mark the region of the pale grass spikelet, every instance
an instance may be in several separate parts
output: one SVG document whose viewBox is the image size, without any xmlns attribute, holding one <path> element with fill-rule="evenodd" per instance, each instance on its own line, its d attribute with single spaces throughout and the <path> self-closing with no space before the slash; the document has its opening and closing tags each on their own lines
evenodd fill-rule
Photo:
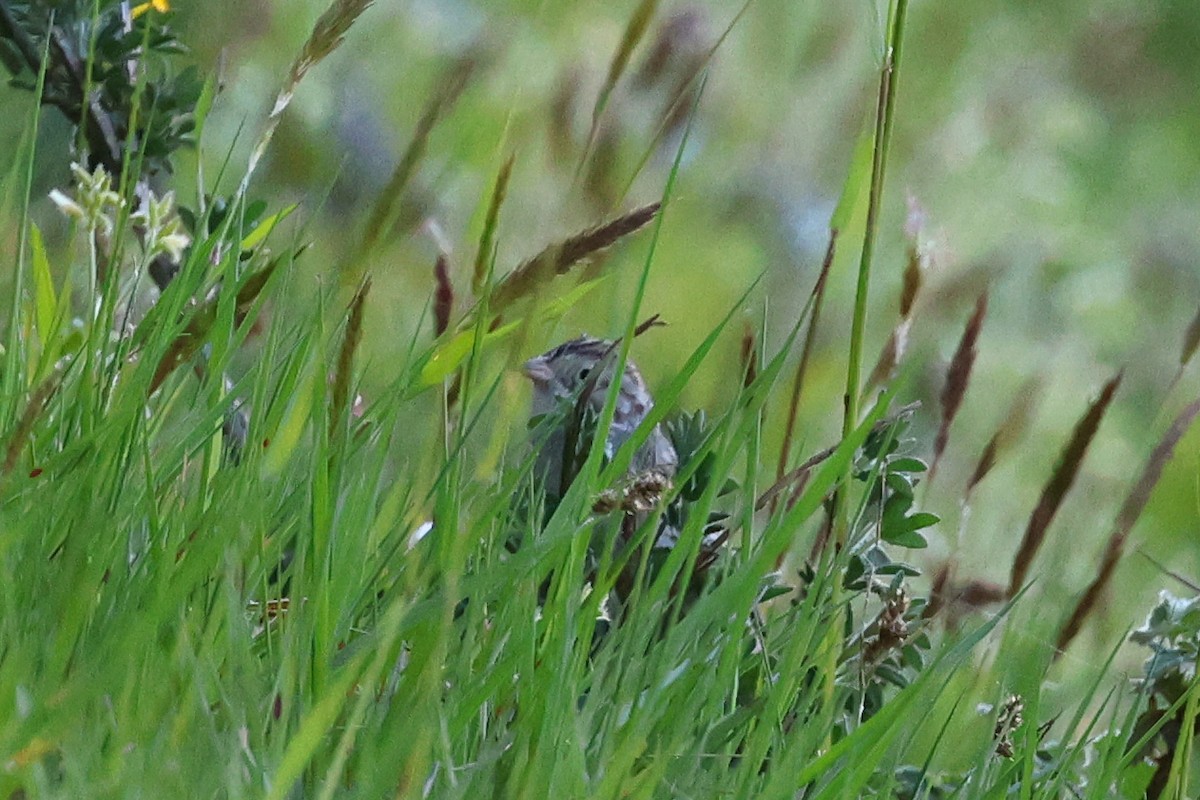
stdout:
<svg viewBox="0 0 1200 800">
<path fill-rule="evenodd" d="M 175 211 L 174 193 L 169 191 L 159 199 L 151 192 L 147 191 L 138 210 L 131 216 L 131 221 L 144 229 L 144 246 L 147 258 L 151 259 L 160 254 L 167 254 L 175 263 L 181 259 L 183 250 L 190 245 L 191 239 L 183 229 L 182 223 Z"/>
<path fill-rule="evenodd" d="M 99 164 L 91 173 L 78 163 L 71 163 L 70 169 L 75 178 L 75 199 L 58 189 L 51 190 L 49 197 L 64 215 L 82 222 L 90 231 L 98 231 L 107 236 L 112 234 L 114 227 L 114 218 L 124 206 L 124 200 L 113 190 L 111 175 Z"/>
<path fill-rule="evenodd" d="M 243 196 L 248 188 L 251 177 L 272 139 L 280 118 L 290 104 L 297 86 L 310 69 L 340 46 L 346 33 L 361 14 L 373 4 L 373 0 L 335 0 L 318 20 L 300 53 L 292 63 L 288 77 L 278 94 L 260 137 L 251 154 L 239 191 Z"/>
</svg>

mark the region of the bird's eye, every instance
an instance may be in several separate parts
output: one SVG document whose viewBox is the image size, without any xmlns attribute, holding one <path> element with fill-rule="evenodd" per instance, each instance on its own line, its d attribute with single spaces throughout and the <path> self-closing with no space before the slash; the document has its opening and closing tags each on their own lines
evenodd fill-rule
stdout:
<svg viewBox="0 0 1200 800">
<path fill-rule="evenodd" d="M 590 372 L 590 368 L 584 367 L 579 371 L 578 378 L 581 381 L 586 380 Z"/>
</svg>

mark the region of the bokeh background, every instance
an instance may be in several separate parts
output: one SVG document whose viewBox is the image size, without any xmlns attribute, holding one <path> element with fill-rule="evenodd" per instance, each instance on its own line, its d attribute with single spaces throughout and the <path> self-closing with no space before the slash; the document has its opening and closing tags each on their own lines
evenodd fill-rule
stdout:
<svg viewBox="0 0 1200 800">
<path fill-rule="evenodd" d="M 765 331 L 765 350 L 773 353 L 812 289 L 856 142 L 873 114 L 885 12 L 883 3 L 663 2 L 601 118 L 587 163 L 581 165 L 598 92 L 635 3 L 471 2 L 464 0 L 379 0 L 350 32 L 345 46 L 306 77 L 284 119 L 252 192 L 273 205 L 301 204 L 280 235 L 311 243 L 274 317 L 346 290 L 346 259 L 429 100 L 450 73 L 474 65 L 461 99 L 435 129 L 406 194 L 397 230 L 364 266 L 373 274 L 363 391 L 369 399 L 387 390 L 414 335 L 429 341 L 434 257 L 446 250 L 462 303 L 491 185 L 508 155 L 516 161 L 498 232 L 497 270 L 507 270 L 555 240 L 661 195 L 694 94 L 684 91 L 682 113 L 669 114 L 670 101 L 698 68 L 707 70 L 675 196 L 668 209 L 641 317 L 658 312 L 670 325 L 639 339 L 634 354 L 653 384 L 665 380 L 760 273 L 763 279 L 681 404 L 720 411 L 737 392 L 739 339 L 745 326 Z M 1123 368 L 1125 381 L 1035 568 L 1041 602 L 1059 609 L 1089 581 L 1122 498 L 1171 415 L 1200 391 L 1194 367 L 1175 382 L 1185 330 L 1200 304 L 1200 15 L 1188 2 L 920 2 L 911 5 L 871 297 L 869 363 L 895 323 L 900 282 L 910 243 L 920 246 L 924 283 L 904 367 L 913 377 L 904 399 L 925 403 L 914 430 L 931 442 L 944 368 L 980 291 L 992 298 L 972 382 L 943 466 L 923 503 L 944 518 L 918 562 L 931 566 L 953 557 L 962 574 L 1002 582 L 1033 504 L 1074 424 L 1104 381 Z M 290 63 L 326 4 L 317 0 L 176 2 L 182 36 L 203 71 L 220 70 L 223 85 L 197 157 L 211 185 L 232 190 Z M 800 422 L 800 451 L 815 451 L 837 439 L 861 220 L 843 234 Z M 1181 574 L 1200 578 L 1200 436 L 1186 437 L 1133 537 L 1135 545 Z M 643 233 L 615 249 L 592 273 L 607 275 L 605 285 L 554 327 L 538 329 L 526 356 L 582 330 L 606 336 L 621 331 L 650 238 Z M 1159 589 L 1187 590 L 1137 554 L 1124 561 L 1103 618 L 1083 638 L 1079 649 L 1111 646 L 1148 609 Z M 1032 395 L 1030 425 L 964 511 L 960 498 L 971 468 L 1015 397 Z M 66 127 L 53 111 L 45 114 L 35 197 L 66 181 Z M 413 402 L 408 447 L 428 448 L 437 404 Z M 196 192 L 195 166 L 185 161 L 172 181 L 183 199 Z M 37 199 L 33 217 L 52 232 L 64 232 L 47 200 Z M 773 464 L 783 405 L 768 421 L 766 451 Z M 0 136 L 16 141 L 27 116 L 0 118 Z M 28 97 L 4 88 L 4 107 L 27 108 Z M 574 277 L 556 280 L 547 297 L 568 291 Z M 515 376 L 504 397 L 525 402 Z"/>
</svg>

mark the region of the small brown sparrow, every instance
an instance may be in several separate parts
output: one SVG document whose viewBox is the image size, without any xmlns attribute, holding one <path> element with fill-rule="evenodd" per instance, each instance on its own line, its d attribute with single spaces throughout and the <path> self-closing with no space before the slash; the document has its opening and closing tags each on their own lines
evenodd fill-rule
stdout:
<svg viewBox="0 0 1200 800">
<path fill-rule="evenodd" d="M 585 335 L 562 344 L 525 362 L 522 369 L 534 386 L 532 414 L 535 418 L 560 413 L 560 418 L 540 442 L 536 463 L 537 473 L 545 478 L 545 490 L 549 496 L 561 497 L 562 468 L 567 421 L 561 413 L 562 406 L 579 402 L 581 392 L 587 392 L 585 409 L 600 414 L 612 380 L 617 352 L 615 342 L 590 337 Z M 632 361 L 627 361 L 622 377 L 614 415 L 605 443 L 605 456 L 611 458 L 624 442 L 628 440 L 653 407 L 653 400 L 640 373 Z M 659 425 L 655 427 L 649 438 L 633 456 L 631 475 L 653 471 L 669 478 L 674 474 L 678 461 L 675 447 Z M 599 368 L 600 375 L 592 374 Z"/>
</svg>

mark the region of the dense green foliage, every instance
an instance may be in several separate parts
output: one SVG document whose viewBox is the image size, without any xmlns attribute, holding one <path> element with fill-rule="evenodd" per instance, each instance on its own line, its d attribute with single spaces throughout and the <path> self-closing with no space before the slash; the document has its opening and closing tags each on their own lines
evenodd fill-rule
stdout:
<svg viewBox="0 0 1200 800">
<path fill-rule="evenodd" d="M 67 2 L 0 2 L 0 57 L 13 83 L 0 99 L 23 134 L 4 165 L 0 396 L 0 797 L 1143 797 L 1193 796 L 1198 602 L 1158 593 L 1198 565 L 1191 550 L 1152 561 L 1196 528 L 1190 362 L 1200 338 L 1191 265 L 1197 185 L 1180 186 L 1200 156 L 1170 143 L 1194 140 L 1198 120 L 1117 113 L 1117 100 L 1160 109 L 1139 87 L 1153 73 L 1168 93 L 1197 69 L 1177 44 L 1196 23 L 1171 9 L 1114 8 L 1038 50 L 1012 44 L 1063 23 L 1066 10 L 882 4 L 846 10 L 654 3 L 495 9 L 455 3 L 288 5 L 269 44 L 246 32 L 271 22 L 267 7 Z M 584 327 L 619 340 L 615 357 L 644 365 L 657 402 L 646 426 L 610 460 L 599 446 L 613 411 L 562 419 L 577 446 L 568 491 L 545 498 L 531 473 L 530 422 L 516 363 Z M 681 458 L 671 482 L 626 474 L 633 454 L 662 421 Z M 1115 164 L 1121 145 L 1178 154 L 1174 173 L 1147 156 Z M 674 549 L 650 547 L 661 522 L 681 531 Z M 1086 70 L 1096 59 L 1125 71 L 1110 82 Z M 1153 309 L 1156 332 L 1126 324 Z"/>
</svg>

